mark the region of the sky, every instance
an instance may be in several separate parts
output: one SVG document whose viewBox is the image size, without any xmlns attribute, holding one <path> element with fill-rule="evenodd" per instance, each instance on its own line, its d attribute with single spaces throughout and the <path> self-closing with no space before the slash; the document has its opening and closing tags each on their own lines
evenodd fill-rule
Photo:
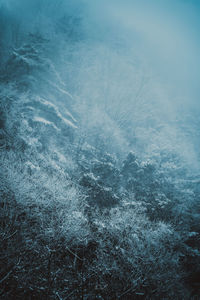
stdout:
<svg viewBox="0 0 200 300">
<path fill-rule="evenodd" d="M 73 61 L 67 72 L 65 64 L 60 70 L 63 77 L 70 78 L 69 90 L 85 102 L 85 98 L 88 106 L 93 105 L 94 120 L 97 114 L 94 107 L 101 104 L 101 109 L 105 109 L 119 124 L 120 112 L 131 122 L 132 132 L 127 126 L 128 131 L 147 140 L 145 144 L 145 151 L 151 151 L 155 144 L 159 147 L 170 144 L 174 146 L 178 141 L 179 147 L 177 151 L 185 151 L 185 156 L 191 157 L 194 165 L 199 155 L 197 152 L 199 141 L 181 131 L 181 120 L 184 124 L 184 128 L 193 126 L 192 122 L 200 123 L 200 86 L 199 82 L 200 74 L 200 17 L 200 1 L 190 0 L 106 0 L 33 0 L 0 0 L 0 26 L 1 44 L 8 47 L 19 46 L 25 35 L 30 32 L 38 32 L 55 44 L 54 50 L 63 47 L 63 60 L 67 59 L 68 48 L 72 47 Z M 62 43 L 66 37 L 61 25 L 66 16 L 72 18 L 71 26 L 81 33 L 79 44 Z M 55 62 L 59 55 L 55 52 Z M 120 135 L 116 128 L 116 136 Z M 74 75 L 70 77 L 69 71 Z M 173 124 L 178 120 L 178 125 Z M 105 123 L 98 126 L 105 126 Z M 2 52 L 6 55 L 7 51 Z"/>
</svg>

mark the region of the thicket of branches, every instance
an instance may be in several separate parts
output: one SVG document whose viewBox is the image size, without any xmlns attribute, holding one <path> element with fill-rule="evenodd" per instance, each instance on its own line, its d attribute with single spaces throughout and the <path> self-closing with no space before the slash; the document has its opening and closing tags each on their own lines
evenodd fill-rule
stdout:
<svg viewBox="0 0 200 300">
<path fill-rule="evenodd" d="M 23 157 L 10 150 L 5 152 L 1 149 L 1 154 L 4 159 L 1 163 L 1 230 L 1 299 L 8 299 L 159 299 L 190 299 L 198 297 L 199 281 L 199 271 L 198 267 L 199 259 L 199 207 L 186 205 L 188 194 L 194 193 L 198 193 L 198 181 L 188 179 L 187 184 L 190 184 L 190 193 L 187 186 L 185 193 L 176 188 L 175 184 L 158 171 L 152 164 L 138 162 L 134 154 L 130 153 L 126 159 L 119 168 L 116 164 L 116 159 L 110 155 L 99 156 L 98 149 L 81 150 L 82 159 L 78 163 L 74 178 L 69 179 L 67 175 L 49 169 L 49 174 L 44 168 L 30 172 L 30 167 L 25 168 Z"/>
<path fill-rule="evenodd" d="M 112 136 L 112 121 L 107 124 L 108 136 L 102 129 L 101 124 L 90 124 L 90 130 L 83 121 L 83 128 L 77 128 L 77 118 L 81 125 L 81 111 L 70 114 L 78 100 L 72 97 L 67 90 L 51 60 L 45 58 L 44 53 L 49 47 L 49 41 L 37 35 L 29 35 L 25 43 L 11 51 L 0 77 L 0 227 L 0 299 L 158 299 L 199 299 L 200 230 L 199 177 L 193 177 L 183 168 L 180 158 L 167 153 L 160 153 L 159 161 L 144 161 L 132 152 L 124 151 L 119 155 L 120 144 L 116 146 L 118 151 L 114 152 L 116 138 Z M 124 115 L 119 131 L 127 121 Z M 110 120 L 105 113 L 105 121 Z"/>
</svg>

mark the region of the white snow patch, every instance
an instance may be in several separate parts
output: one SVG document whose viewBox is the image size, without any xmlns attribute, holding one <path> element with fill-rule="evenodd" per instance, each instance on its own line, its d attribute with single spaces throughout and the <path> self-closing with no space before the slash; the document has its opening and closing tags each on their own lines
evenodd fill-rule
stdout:
<svg viewBox="0 0 200 300">
<path fill-rule="evenodd" d="M 49 125 L 53 127 L 54 129 L 59 130 L 53 123 L 43 118 L 39 117 L 34 117 L 34 121 L 42 123 L 45 125 Z"/>
</svg>

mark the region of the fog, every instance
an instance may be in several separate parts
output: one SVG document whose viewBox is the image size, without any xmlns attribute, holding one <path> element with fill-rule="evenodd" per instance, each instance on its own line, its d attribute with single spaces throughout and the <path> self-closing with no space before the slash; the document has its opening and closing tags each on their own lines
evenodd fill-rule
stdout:
<svg viewBox="0 0 200 300">
<path fill-rule="evenodd" d="M 50 48 L 46 56 L 50 58 L 66 86 L 67 91 L 76 99 L 73 108 L 81 117 L 79 127 L 88 132 L 94 128 L 103 128 L 107 140 L 114 136 L 116 140 L 112 147 L 125 152 L 131 148 L 140 154 L 149 158 L 158 156 L 161 151 L 174 152 L 178 153 L 186 163 L 198 168 L 199 152 L 198 154 L 199 94 L 200 60 L 199 55 L 200 45 L 198 16 L 200 8 L 198 1 L 93 1 L 86 0 L 68 1 L 30 1 L 1 0 L 1 61 L 5 62 L 10 50 L 23 44 L 30 32 L 39 34 L 50 41 Z"/>
<path fill-rule="evenodd" d="M 0 0 L 0 230 L 0 299 L 6 299 L 139 299 L 200 299 L 200 152 L 200 107 L 199 103 L 200 89 L 200 44 L 199 27 L 200 1 L 162 0 Z"/>
</svg>

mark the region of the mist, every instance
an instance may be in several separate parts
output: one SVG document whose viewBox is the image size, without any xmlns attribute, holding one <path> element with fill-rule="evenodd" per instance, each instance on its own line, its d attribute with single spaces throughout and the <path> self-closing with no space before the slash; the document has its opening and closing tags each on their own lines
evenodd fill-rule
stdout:
<svg viewBox="0 0 200 300">
<path fill-rule="evenodd" d="M 200 106 L 199 102 L 200 90 L 200 41 L 199 0 L 95 0 L 0 0 L 0 223 L 2 231 L 0 235 L 0 295 L 5 299 L 156 299 L 192 299 L 199 296 L 200 218 L 199 198 L 200 154 Z"/>
</svg>

